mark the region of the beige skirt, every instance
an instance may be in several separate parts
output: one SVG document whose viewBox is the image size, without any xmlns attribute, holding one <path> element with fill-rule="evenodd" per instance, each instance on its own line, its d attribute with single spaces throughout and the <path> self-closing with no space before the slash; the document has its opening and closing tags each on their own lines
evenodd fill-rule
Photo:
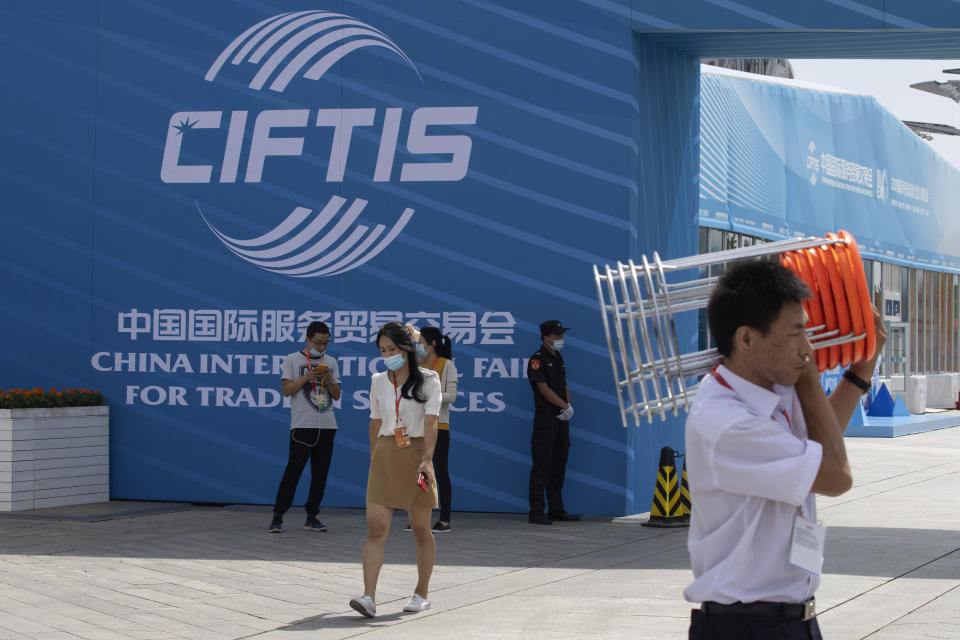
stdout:
<svg viewBox="0 0 960 640">
<path fill-rule="evenodd" d="M 366 500 L 368 504 L 377 504 L 392 508 L 403 509 L 436 508 L 438 504 L 435 481 L 425 493 L 417 483 L 418 469 L 423 456 L 425 443 L 423 437 L 411 437 L 411 446 L 404 448 L 397 447 L 395 437 L 378 436 L 368 475 Z"/>
</svg>

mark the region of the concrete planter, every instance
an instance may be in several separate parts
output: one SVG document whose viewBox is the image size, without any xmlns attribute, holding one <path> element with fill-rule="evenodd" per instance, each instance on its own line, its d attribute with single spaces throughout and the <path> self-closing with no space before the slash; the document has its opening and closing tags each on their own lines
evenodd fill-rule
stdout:
<svg viewBox="0 0 960 640">
<path fill-rule="evenodd" d="M 956 409 L 956 404 L 960 395 L 960 373 L 951 373 L 927 375 L 927 400 L 926 405 L 928 408 L 951 409 Z"/>
<path fill-rule="evenodd" d="M 908 411 L 912 414 L 917 415 L 925 413 L 927 406 L 927 377 L 923 375 L 912 375 L 907 379 L 906 398 L 906 403 Z"/>
<path fill-rule="evenodd" d="M 84 407 L 17 409 L 0 409 L 0 511 L 14 511 L 109 501 L 109 407 L 104 406 Z"/>
</svg>

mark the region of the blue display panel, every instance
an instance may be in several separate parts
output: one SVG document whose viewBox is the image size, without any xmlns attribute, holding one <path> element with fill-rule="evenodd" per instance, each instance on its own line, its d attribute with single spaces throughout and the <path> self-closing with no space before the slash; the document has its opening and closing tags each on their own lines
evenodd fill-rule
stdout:
<svg viewBox="0 0 960 640">
<path fill-rule="evenodd" d="M 383 368 L 372 340 L 380 323 L 394 319 L 436 325 L 453 338 L 461 394 L 453 409 L 451 459 L 455 510 L 526 511 L 532 402 L 524 364 L 539 344 L 538 323 L 556 317 L 572 328 L 565 351 L 575 412 L 565 494 L 570 511 L 617 514 L 648 508 L 659 447 L 679 442 L 678 421 L 638 435 L 620 427 L 590 267 L 658 250 L 670 256 L 695 252 L 696 61 L 635 37 L 620 11 L 579 5 L 514 6 L 477 0 L 412 13 L 385 2 L 333 2 L 307 10 L 295 2 L 104 1 L 97 3 L 12 1 L 0 6 L 0 48 L 14 69 L 0 127 L 10 153 L 0 167 L 7 235 L 1 240 L 5 305 L 0 387 L 85 386 L 103 390 L 111 407 L 111 491 L 114 498 L 271 503 L 285 459 L 289 411 L 279 393 L 281 358 L 298 348 L 308 322 L 321 319 L 333 327 L 331 354 L 339 358 L 344 388 L 326 505 L 362 506 L 366 479 L 369 373 Z M 657 136 L 665 127 L 682 135 L 680 145 L 664 145 Z"/>
<path fill-rule="evenodd" d="M 940 271 L 960 272 L 955 241 L 960 225 L 951 208 L 960 196 L 959 173 L 872 97 L 792 86 L 778 82 L 705 70 L 702 77 L 700 217 L 703 224 L 772 239 L 794 236 L 819 235 L 845 228 L 857 239 L 864 257 Z"/>
</svg>

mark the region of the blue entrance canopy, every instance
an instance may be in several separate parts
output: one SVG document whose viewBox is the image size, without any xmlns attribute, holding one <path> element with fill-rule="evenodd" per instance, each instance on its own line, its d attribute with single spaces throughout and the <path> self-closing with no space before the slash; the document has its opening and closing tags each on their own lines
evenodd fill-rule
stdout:
<svg viewBox="0 0 960 640">
<path fill-rule="evenodd" d="M 855 236 L 865 257 L 935 270 L 960 273 L 960 249 L 956 246 L 960 224 L 952 213 L 960 198 L 960 173 L 871 97 L 793 81 L 742 74 L 704 66 L 701 79 L 700 225 L 735 231 L 769 239 L 822 234 L 844 228 Z"/>
<path fill-rule="evenodd" d="M 687 0 L 683 2 L 667 3 L 656 0 L 634 0 L 629 3 L 604 0 L 587 0 L 591 3 L 629 18 L 634 31 L 670 48 L 698 58 L 722 57 L 827 58 L 955 58 L 960 50 L 960 7 L 951 0 L 812 0 L 773 2 L 765 0 Z"/>
</svg>

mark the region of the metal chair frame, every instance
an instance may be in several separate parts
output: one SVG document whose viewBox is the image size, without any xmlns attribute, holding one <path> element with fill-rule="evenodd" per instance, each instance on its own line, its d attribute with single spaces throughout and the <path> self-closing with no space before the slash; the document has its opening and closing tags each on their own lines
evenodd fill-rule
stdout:
<svg viewBox="0 0 960 640">
<path fill-rule="evenodd" d="M 711 266 L 834 244 L 844 244 L 844 240 L 806 237 L 779 241 L 665 261 L 655 251 L 650 262 L 644 254 L 639 265 L 630 260 L 625 264 L 618 262 L 616 267 L 593 268 L 623 427 L 628 426 L 627 415 L 632 415 L 636 426 L 640 426 L 642 416 L 650 423 L 656 413 L 665 421 L 669 410 L 676 417 L 680 408 L 688 410 L 696 392 L 700 377 L 708 373 L 721 359 L 715 348 L 681 354 L 674 315 L 705 308 L 719 277 L 701 277 L 700 270 Z M 838 335 L 839 330 L 827 331 L 826 324 L 807 328 L 808 336 L 816 349 L 837 345 L 865 338 L 865 334 Z M 697 269 L 696 277 L 690 280 L 688 272 Z M 666 281 L 669 274 L 675 282 Z"/>
</svg>

